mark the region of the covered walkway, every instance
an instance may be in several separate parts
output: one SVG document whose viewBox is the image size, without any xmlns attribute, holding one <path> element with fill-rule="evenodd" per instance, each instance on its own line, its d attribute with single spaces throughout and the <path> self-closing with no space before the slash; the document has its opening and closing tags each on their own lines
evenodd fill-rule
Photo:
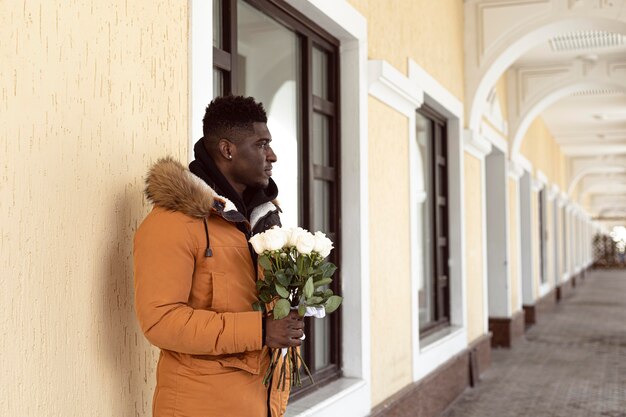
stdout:
<svg viewBox="0 0 626 417">
<path fill-rule="evenodd" d="M 441 417 L 517 417 L 522 416 L 545 417 L 626 417 L 626 270 L 592 271 L 572 294 L 564 300 L 552 311 L 543 315 L 541 321 L 526 332 L 525 338 L 510 350 L 498 349 L 492 351 L 493 365 L 483 374 L 481 382 L 477 387 L 468 389 Z"/>
</svg>

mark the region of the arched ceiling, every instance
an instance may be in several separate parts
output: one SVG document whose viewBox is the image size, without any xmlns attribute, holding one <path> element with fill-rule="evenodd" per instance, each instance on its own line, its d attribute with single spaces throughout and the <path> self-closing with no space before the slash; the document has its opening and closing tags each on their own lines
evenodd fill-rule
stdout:
<svg viewBox="0 0 626 417">
<path fill-rule="evenodd" d="M 569 161 L 570 168 L 568 194 L 594 218 L 622 219 L 626 221 L 626 0 L 465 0 L 466 16 L 466 93 L 468 128 L 476 129 L 489 108 L 488 96 L 502 75 L 507 74 L 508 134 L 510 155 L 515 158 L 528 127 L 538 115 L 542 118 Z"/>
</svg>

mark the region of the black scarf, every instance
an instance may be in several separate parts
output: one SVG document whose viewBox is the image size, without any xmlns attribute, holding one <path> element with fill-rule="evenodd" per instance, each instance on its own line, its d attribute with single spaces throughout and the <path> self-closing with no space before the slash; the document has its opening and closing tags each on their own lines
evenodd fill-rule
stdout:
<svg viewBox="0 0 626 417">
<path fill-rule="evenodd" d="M 278 196 L 278 189 L 274 181 L 270 177 L 268 187 L 264 189 L 258 188 L 250 188 L 246 189 L 242 199 L 232 186 L 220 171 L 212 158 L 204 146 L 202 138 L 194 144 L 194 154 L 195 160 L 190 163 L 189 168 L 191 172 L 200 178 L 213 188 L 217 194 L 226 198 L 233 202 L 239 212 L 244 215 L 246 219 L 250 220 L 250 214 L 254 208 L 260 205 L 273 200 Z"/>
</svg>

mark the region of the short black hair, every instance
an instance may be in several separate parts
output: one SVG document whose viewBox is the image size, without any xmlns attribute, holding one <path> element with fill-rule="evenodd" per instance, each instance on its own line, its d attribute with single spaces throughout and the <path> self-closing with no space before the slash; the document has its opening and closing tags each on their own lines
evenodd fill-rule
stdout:
<svg viewBox="0 0 626 417">
<path fill-rule="evenodd" d="M 235 141 L 237 140 L 235 129 L 253 131 L 253 123 L 258 122 L 267 123 L 267 115 L 262 103 L 257 103 L 254 98 L 250 97 L 228 95 L 215 98 L 207 107 L 205 113 L 203 120 L 203 125 L 204 145 L 211 153 L 216 150 L 218 141 L 223 138 Z"/>
</svg>

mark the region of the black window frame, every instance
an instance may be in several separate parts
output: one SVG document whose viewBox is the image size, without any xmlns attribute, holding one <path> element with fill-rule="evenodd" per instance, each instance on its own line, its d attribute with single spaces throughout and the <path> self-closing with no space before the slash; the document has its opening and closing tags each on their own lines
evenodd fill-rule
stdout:
<svg viewBox="0 0 626 417">
<path fill-rule="evenodd" d="M 324 231 L 334 243 L 335 248 L 329 259 L 338 266 L 331 287 L 335 293 L 341 295 L 341 236 L 340 232 L 341 220 L 340 179 L 340 96 L 339 86 L 340 42 L 314 22 L 282 0 L 242 0 L 298 35 L 300 46 L 301 77 L 302 83 L 300 116 L 302 145 L 299 149 L 299 157 L 302 164 L 299 202 L 300 210 L 298 216 L 302 227 L 312 231 L 314 215 L 314 180 L 321 180 L 329 183 L 330 202 L 329 206 L 330 230 Z M 304 359 L 313 374 L 314 383 L 303 377 L 303 387 L 292 390 L 291 399 L 301 397 L 325 384 L 342 376 L 341 337 L 342 324 L 340 310 L 328 316 L 330 323 L 330 365 L 316 371 L 314 350 L 315 340 L 315 329 L 312 318 L 306 318 L 306 338 L 304 344 Z M 213 69 L 220 71 L 223 75 L 224 94 L 242 94 L 237 83 L 238 74 L 237 53 L 237 0 L 212 0 L 221 2 L 222 49 L 213 46 Z M 313 164 L 313 117 L 315 113 L 325 116 L 329 119 L 329 165 Z M 313 95 L 312 54 L 315 47 L 327 53 L 328 99 Z"/>
<path fill-rule="evenodd" d="M 430 169 L 425 178 L 429 183 L 426 204 L 430 204 L 429 219 L 427 219 L 431 225 L 431 240 L 434 246 L 429 261 L 432 265 L 430 277 L 424 277 L 431 281 L 432 288 L 431 301 L 434 307 L 433 320 L 427 323 L 419 323 L 419 332 L 420 338 L 425 338 L 450 325 L 450 269 L 449 265 L 450 253 L 449 188 L 449 167 L 448 120 L 431 107 L 424 105 L 416 111 L 431 124 L 432 137 L 428 138 L 431 142 L 428 155 L 423 155 L 424 158 L 429 158 L 430 163 L 426 164 Z"/>
</svg>

